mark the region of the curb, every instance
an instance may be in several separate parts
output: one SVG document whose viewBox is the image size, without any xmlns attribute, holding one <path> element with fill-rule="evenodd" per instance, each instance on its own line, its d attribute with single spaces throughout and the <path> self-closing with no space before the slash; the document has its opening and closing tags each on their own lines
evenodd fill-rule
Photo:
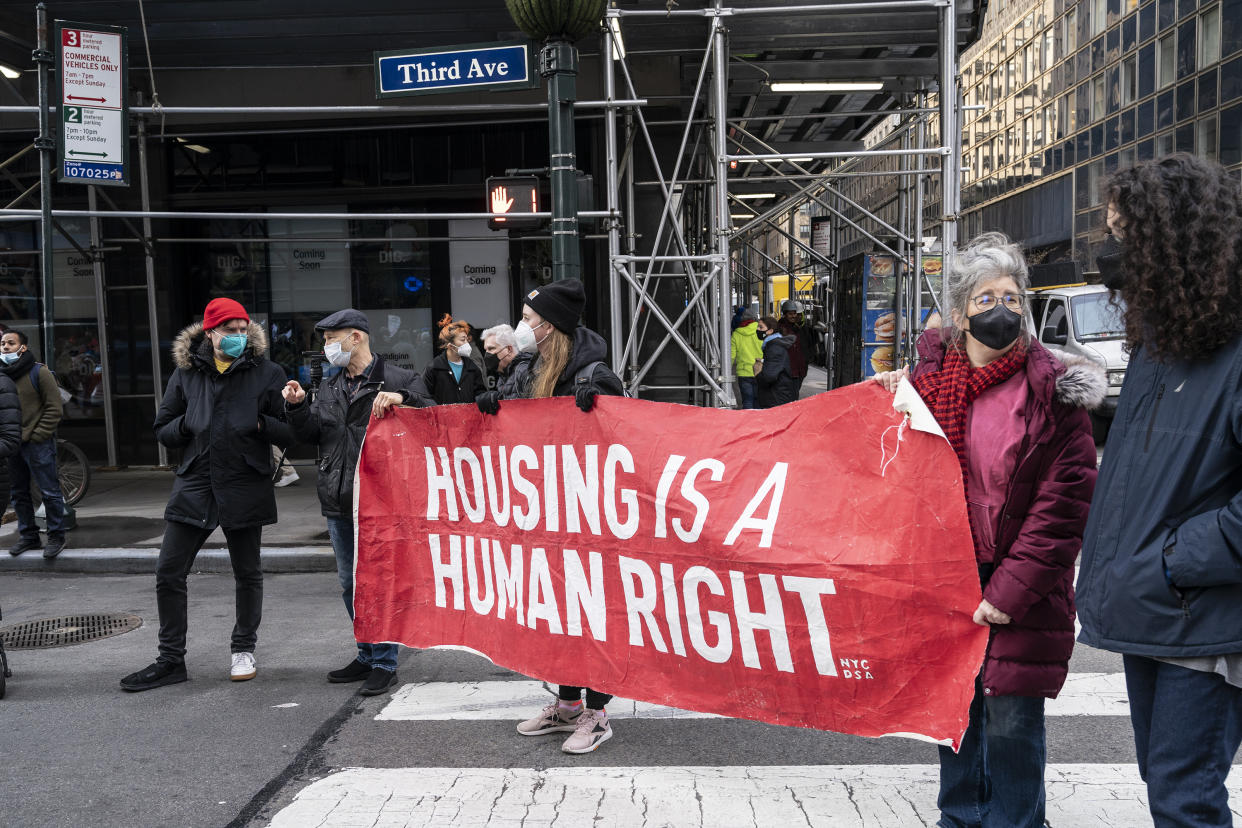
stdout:
<svg viewBox="0 0 1242 828">
<path fill-rule="evenodd" d="M 108 574 L 155 574 L 159 549 L 110 548 L 106 549 L 70 549 L 64 550 L 55 560 L 47 561 L 36 550 L 17 557 L 6 556 L 0 560 L 0 572 L 15 571 L 44 574 L 53 573 L 80 574 L 85 573 Z M 335 556 L 331 547 L 262 547 L 261 552 L 263 573 L 274 574 L 336 572 Z M 194 572 L 218 574 L 232 572 L 228 549 L 205 548 L 198 553 L 193 568 Z"/>
</svg>

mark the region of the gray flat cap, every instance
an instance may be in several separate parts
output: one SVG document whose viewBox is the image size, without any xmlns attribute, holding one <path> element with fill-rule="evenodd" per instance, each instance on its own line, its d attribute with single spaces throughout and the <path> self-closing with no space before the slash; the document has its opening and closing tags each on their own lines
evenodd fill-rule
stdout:
<svg viewBox="0 0 1242 828">
<path fill-rule="evenodd" d="M 358 310 L 348 308 L 333 313 L 319 321 L 314 328 L 318 331 L 333 330 L 348 328 L 356 329 L 369 334 L 369 322 L 367 316 Z"/>
</svg>

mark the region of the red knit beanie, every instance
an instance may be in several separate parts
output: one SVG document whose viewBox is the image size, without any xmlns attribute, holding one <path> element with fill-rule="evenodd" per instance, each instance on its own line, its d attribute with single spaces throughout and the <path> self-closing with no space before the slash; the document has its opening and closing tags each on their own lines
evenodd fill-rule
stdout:
<svg viewBox="0 0 1242 828">
<path fill-rule="evenodd" d="M 205 308 L 203 319 L 203 330 L 211 330 L 232 319 L 243 319 L 249 322 L 250 318 L 242 305 L 231 298 L 222 297 L 211 300 Z"/>
</svg>

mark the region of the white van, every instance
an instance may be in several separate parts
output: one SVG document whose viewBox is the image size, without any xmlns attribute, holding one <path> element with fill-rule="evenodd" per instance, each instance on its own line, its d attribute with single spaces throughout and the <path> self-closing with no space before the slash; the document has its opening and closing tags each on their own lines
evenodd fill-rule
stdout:
<svg viewBox="0 0 1242 828">
<path fill-rule="evenodd" d="M 1092 414 L 1097 440 L 1102 440 L 1114 415 L 1129 359 L 1125 347 L 1125 334 L 1121 303 L 1105 285 L 1085 283 L 1028 290 L 1028 322 L 1039 342 L 1049 348 L 1087 357 L 1102 365 L 1106 370 L 1108 385 L 1106 400 Z"/>
</svg>

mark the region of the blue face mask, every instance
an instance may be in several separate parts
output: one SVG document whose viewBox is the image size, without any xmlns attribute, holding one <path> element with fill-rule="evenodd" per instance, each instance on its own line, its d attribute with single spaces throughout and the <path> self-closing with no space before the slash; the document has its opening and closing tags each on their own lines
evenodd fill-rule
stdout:
<svg viewBox="0 0 1242 828">
<path fill-rule="evenodd" d="M 20 358 L 21 354 L 17 352 L 0 354 L 0 361 L 7 365 L 12 365 Z"/>
<path fill-rule="evenodd" d="M 247 334 L 228 334 L 222 337 L 219 348 L 223 353 L 232 358 L 238 358 L 244 351 L 247 344 Z"/>
</svg>

